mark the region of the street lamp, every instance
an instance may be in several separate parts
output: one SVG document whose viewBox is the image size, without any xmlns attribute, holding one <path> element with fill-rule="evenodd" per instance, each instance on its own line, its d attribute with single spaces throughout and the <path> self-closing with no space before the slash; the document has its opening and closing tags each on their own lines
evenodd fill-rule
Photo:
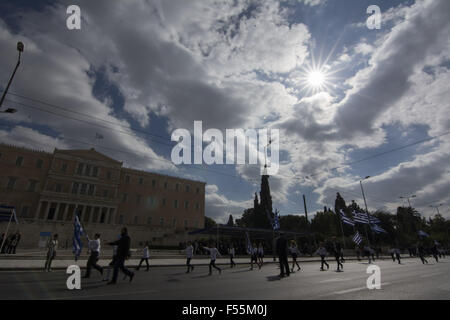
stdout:
<svg viewBox="0 0 450 320">
<path fill-rule="evenodd" d="M 17 63 L 12 75 L 4 91 L 0 101 L 0 107 L 1 107 L 6 95 L 14 77 L 17 70 L 20 64 L 21 60 L 21 54 L 24 50 L 24 45 L 22 42 L 18 42 L 17 45 L 17 49 L 19 53 Z M 9 113 L 15 113 L 13 112 L 6 112 Z"/>
<path fill-rule="evenodd" d="M 442 204 L 441 204 L 434 206 L 435 205 L 431 205 L 429 206 L 436 209 L 438 214 L 440 215 L 439 208 L 440 207 L 444 205 Z"/>
<path fill-rule="evenodd" d="M 411 206 L 410 199 L 412 198 L 416 198 L 416 195 L 413 195 L 409 196 L 401 196 L 398 198 L 403 199 L 407 199 L 407 200 L 410 208 Z"/>
<path fill-rule="evenodd" d="M 360 184 L 363 197 L 365 205 L 367 217 L 368 218 L 369 228 L 370 226 L 370 218 L 369 216 L 367 204 L 363 187 L 362 182 L 362 181 L 366 180 L 370 178 L 370 176 L 366 176 L 364 179 L 360 180 Z M 365 231 L 367 240 L 370 247 L 370 242 L 367 231 L 367 227 L 365 227 Z"/>
</svg>

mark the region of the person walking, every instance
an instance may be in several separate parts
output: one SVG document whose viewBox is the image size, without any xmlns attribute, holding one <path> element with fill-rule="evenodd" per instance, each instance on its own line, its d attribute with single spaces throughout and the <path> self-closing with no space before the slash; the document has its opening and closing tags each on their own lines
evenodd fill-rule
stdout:
<svg viewBox="0 0 450 320">
<path fill-rule="evenodd" d="M 18 245 L 21 238 L 21 235 L 19 231 L 17 231 L 14 236 L 11 242 L 10 248 L 9 249 L 9 253 L 12 254 L 16 254 L 16 249 Z"/>
<path fill-rule="evenodd" d="M 437 263 L 439 262 L 438 258 L 439 252 L 436 244 L 435 242 L 431 248 L 431 252 Z"/>
<path fill-rule="evenodd" d="M 368 263 L 371 264 L 371 251 L 372 249 L 367 245 L 365 245 L 363 251 L 364 251 L 364 255 L 367 256 L 368 260 Z"/>
<path fill-rule="evenodd" d="M 221 256 L 221 255 L 217 248 L 215 247 L 213 242 L 210 242 L 209 247 L 202 247 L 211 254 L 210 255 L 211 260 L 209 266 L 209 275 L 212 275 L 212 269 L 213 267 L 219 271 L 219 274 L 221 274 L 221 269 L 215 265 L 215 263 L 217 256 Z"/>
<path fill-rule="evenodd" d="M 324 265 L 328 266 L 327 267 L 327 271 L 329 269 L 329 265 L 326 261 L 325 259 L 327 254 L 327 251 L 325 247 L 323 242 L 321 242 L 320 245 L 315 254 L 320 256 L 321 258 L 321 266 L 320 271 L 325 271 L 324 269 Z"/>
<path fill-rule="evenodd" d="M 136 271 L 140 271 L 139 270 L 141 266 L 144 261 L 146 262 L 146 267 L 147 267 L 146 271 L 148 272 L 150 268 L 149 261 L 150 255 L 149 246 L 147 242 L 146 244 L 142 250 L 142 254 L 141 259 L 139 263 L 137 269 L 136 267 Z"/>
<path fill-rule="evenodd" d="M 422 244 L 419 244 L 417 249 L 418 255 L 421 260 L 423 264 L 428 264 L 428 262 L 425 258 L 425 250 Z"/>
<path fill-rule="evenodd" d="M 114 242 L 109 243 L 109 245 L 117 245 L 117 252 L 116 259 L 114 265 L 113 276 L 112 280 L 107 283 L 111 285 L 117 283 L 117 280 L 119 269 L 127 276 L 130 278 L 130 283 L 133 279 L 135 274 L 127 269 L 124 264 L 126 259 L 129 257 L 130 253 L 131 240 L 128 234 L 128 231 L 126 227 L 123 227 L 121 231 L 121 235 L 120 239 Z"/>
<path fill-rule="evenodd" d="M 190 273 L 189 272 L 194 270 L 194 266 L 191 263 L 191 259 L 193 258 L 194 252 L 194 248 L 191 242 L 192 241 L 188 241 L 186 249 L 186 254 L 187 262 L 186 260 L 187 269 L 186 273 Z"/>
<path fill-rule="evenodd" d="M 58 234 L 54 234 L 53 239 L 49 239 L 48 243 L 47 244 L 47 255 L 44 271 L 48 272 L 52 272 L 51 265 L 53 260 L 56 256 L 56 253 L 58 245 Z"/>
<path fill-rule="evenodd" d="M 298 270 L 296 271 L 300 271 L 301 269 L 297 261 L 297 258 L 300 253 L 297 246 L 296 242 L 293 240 L 292 242 L 291 240 L 291 245 L 289 249 L 290 252 L 293 260 L 292 263 L 292 268 L 291 272 L 294 273 L 294 267 L 297 266 Z"/>
<path fill-rule="evenodd" d="M 342 251 L 341 244 L 337 241 L 336 237 L 333 237 L 333 241 L 332 246 L 333 253 L 337 264 L 337 272 L 342 272 L 343 266 L 343 265 L 341 262 L 341 249 Z"/>
<path fill-rule="evenodd" d="M 288 244 L 283 234 L 280 234 L 276 242 L 277 255 L 278 255 L 280 267 L 280 277 L 290 276 L 290 273 L 288 261 Z"/>
<path fill-rule="evenodd" d="M 230 268 L 232 268 L 236 266 L 236 263 L 234 261 L 235 253 L 235 249 L 233 244 L 232 243 L 228 249 L 228 252 L 230 260 Z"/>
<path fill-rule="evenodd" d="M 399 265 L 400 263 L 401 265 L 401 250 L 398 248 L 394 248 L 395 255 Z"/>
<path fill-rule="evenodd" d="M 101 275 L 103 275 L 103 268 L 97 264 L 97 263 L 99 259 L 100 251 L 101 247 L 100 234 L 96 233 L 93 240 L 90 240 L 88 236 L 86 235 L 88 242 L 88 246 L 90 253 L 90 255 L 87 262 L 86 274 L 85 274 L 84 278 L 89 278 L 90 276 L 92 267 L 100 272 Z"/>
<path fill-rule="evenodd" d="M 253 270 L 253 263 L 256 263 L 259 268 L 260 268 L 258 260 L 258 248 L 254 242 L 251 248 L 251 270 Z"/>
<path fill-rule="evenodd" d="M 263 265 L 264 261 L 263 262 L 264 254 L 264 249 L 263 244 L 264 243 L 260 242 L 258 247 L 257 256 L 258 254 L 259 269 L 260 267 L 260 270 Z"/>
<path fill-rule="evenodd" d="M 117 254 L 117 245 L 115 245 L 113 246 L 112 255 L 112 261 L 108 264 L 107 271 L 103 280 L 104 281 L 109 281 L 110 275 L 110 273 L 114 266 L 116 260 Z"/>
</svg>

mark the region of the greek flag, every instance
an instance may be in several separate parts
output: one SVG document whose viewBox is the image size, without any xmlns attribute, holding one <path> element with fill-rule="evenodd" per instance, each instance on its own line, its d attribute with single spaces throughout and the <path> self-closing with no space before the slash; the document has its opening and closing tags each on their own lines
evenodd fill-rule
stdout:
<svg viewBox="0 0 450 320">
<path fill-rule="evenodd" d="M 273 229 L 276 230 L 280 229 L 279 218 L 278 214 L 276 212 L 274 215 Z"/>
<path fill-rule="evenodd" d="M 361 235 L 360 235 L 358 231 L 357 231 L 353 238 L 354 239 L 352 239 L 355 244 L 360 245 L 362 241 L 363 240 Z"/>
<path fill-rule="evenodd" d="M 18 225 L 18 220 L 16 214 L 15 207 L 9 206 L 0 206 L 0 221 L 7 221 L 7 222 L 12 221 L 14 220 Z"/>
<path fill-rule="evenodd" d="M 371 214 L 357 212 L 353 211 L 353 217 L 355 222 L 363 224 L 369 224 L 369 218 L 370 220 L 370 224 L 378 224 L 382 222 L 377 218 L 370 215 Z"/>
<path fill-rule="evenodd" d="M 344 223 L 351 226 L 355 226 L 355 222 L 351 219 L 347 217 L 342 209 L 340 211 L 340 217 L 343 223 Z"/>
<path fill-rule="evenodd" d="M 382 233 L 386 233 L 387 235 L 387 231 L 386 231 L 382 228 L 379 226 L 375 224 L 373 225 L 371 225 L 372 230 L 376 233 L 378 234 Z"/>
<path fill-rule="evenodd" d="M 78 213 L 75 214 L 74 224 L 74 228 L 73 247 L 73 252 L 75 256 L 75 261 L 77 261 L 79 256 L 80 256 L 82 249 L 82 245 L 81 236 L 83 235 L 84 231 L 80 221 Z"/>
<path fill-rule="evenodd" d="M 247 253 L 251 255 L 253 253 L 253 249 L 252 245 L 250 241 L 250 238 L 248 232 L 246 232 L 246 236 L 247 248 Z"/>
</svg>

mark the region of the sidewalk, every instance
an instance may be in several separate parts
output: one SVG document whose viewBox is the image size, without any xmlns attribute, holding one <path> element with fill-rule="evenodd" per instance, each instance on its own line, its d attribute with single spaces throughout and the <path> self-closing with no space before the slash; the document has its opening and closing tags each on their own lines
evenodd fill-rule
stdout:
<svg viewBox="0 0 450 320">
<path fill-rule="evenodd" d="M 5 259 L 0 256 L 0 271 L 36 270 L 42 270 L 45 264 L 45 258 L 41 257 L 38 259 Z M 150 267 L 177 267 L 186 265 L 186 258 L 151 258 L 149 259 Z M 60 259 L 56 258 L 52 263 L 52 269 L 57 270 L 64 270 L 71 265 L 78 265 L 82 269 L 86 267 L 87 259 L 83 257 L 76 262 L 72 259 Z M 195 266 L 208 266 L 210 261 L 208 256 L 197 256 L 190 263 Z M 300 263 L 320 263 L 320 257 L 301 257 L 296 260 Z M 126 267 L 135 267 L 140 263 L 140 258 L 133 258 L 126 261 Z M 238 257 L 234 259 L 236 264 L 250 264 L 250 257 Z M 220 258 L 216 260 L 216 265 L 229 265 L 229 258 Z M 100 259 L 97 263 L 101 266 L 106 266 L 110 263 L 111 259 Z M 273 261 L 273 257 L 266 256 L 264 259 L 264 263 L 279 263 Z M 356 257 L 347 257 L 345 261 L 357 261 Z M 380 260 L 392 259 L 390 256 L 380 256 Z M 333 263 L 334 261 L 333 257 L 328 257 L 327 261 Z M 361 262 L 366 262 L 368 259 L 361 259 Z M 145 270 L 145 263 L 140 267 Z M 401 259 L 410 258 L 405 256 Z M 293 261 L 290 258 L 289 262 Z"/>
</svg>

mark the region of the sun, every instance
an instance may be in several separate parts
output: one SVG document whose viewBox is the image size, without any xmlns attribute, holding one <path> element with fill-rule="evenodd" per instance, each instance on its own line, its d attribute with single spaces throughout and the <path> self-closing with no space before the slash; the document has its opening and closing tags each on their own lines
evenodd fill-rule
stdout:
<svg viewBox="0 0 450 320">
<path fill-rule="evenodd" d="M 322 71 L 318 70 L 312 70 L 307 76 L 307 82 L 309 86 L 315 89 L 319 89 L 324 86 L 324 85 L 326 81 L 326 77 L 324 73 Z"/>
</svg>

